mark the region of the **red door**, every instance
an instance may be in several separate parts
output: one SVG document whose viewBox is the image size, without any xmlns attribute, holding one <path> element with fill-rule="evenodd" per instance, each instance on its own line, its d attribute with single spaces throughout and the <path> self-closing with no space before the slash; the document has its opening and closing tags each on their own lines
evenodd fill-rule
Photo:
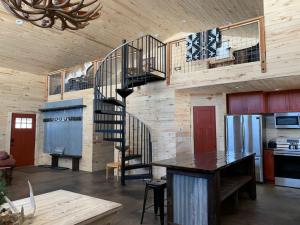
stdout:
<svg viewBox="0 0 300 225">
<path fill-rule="evenodd" d="M 35 133 L 36 119 L 36 115 L 32 114 L 19 114 L 13 113 L 12 116 L 11 141 L 10 152 L 13 156 L 16 161 L 16 166 L 23 166 L 34 165 L 35 140 Z"/>
<path fill-rule="evenodd" d="M 217 150 L 216 141 L 216 128 L 215 107 L 213 106 L 197 106 L 193 107 L 193 116 L 194 138 L 194 153 L 196 154 L 200 152 L 204 152 L 215 151 Z"/>
</svg>

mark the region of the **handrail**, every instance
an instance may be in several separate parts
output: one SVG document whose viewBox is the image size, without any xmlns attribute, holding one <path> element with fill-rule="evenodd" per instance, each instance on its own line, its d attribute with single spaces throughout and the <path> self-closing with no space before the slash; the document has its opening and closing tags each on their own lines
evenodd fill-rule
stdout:
<svg viewBox="0 0 300 225">
<path fill-rule="evenodd" d="M 228 30 L 229 29 L 236 28 L 241 26 L 248 25 L 253 23 L 258 22 L 262 19 L 264 19 L 264 16 L 258 16 L 260 17 L 256 17 L 249 19 L 238 22 L 228 25 L 221 26 L 218 28 L 222 31 Z M 178 38 L 180 39 L 173 40 L 166 43 L 166 44 L 170 44 L 178 42 L 181 42 L 186 40 L 186 38 Z"/>
<path fill-rule="evenodd" d="M 130 41 L 128 41 L 120 45 L 116 48 L 111 51 L 100 61 L 98 62 L 102 62 L 106 60 L 111 55 L 115 52 L 119 50 L 123 47 L 133 42 L 145 37 L 150 36 L 148 35 L 142 35 L 144 36 L 140 36 L 140 37 Z"/>
</svg>

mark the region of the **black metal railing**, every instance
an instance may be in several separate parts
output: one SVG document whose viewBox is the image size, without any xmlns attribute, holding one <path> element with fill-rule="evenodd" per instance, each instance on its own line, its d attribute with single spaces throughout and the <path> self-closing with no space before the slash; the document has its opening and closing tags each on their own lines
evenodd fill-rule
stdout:
<svg viewBox="0 0 300 225">
<path fill-rule="evenodd" d="M 108 54 L 100 63 L 95 77 L 94 88 L 95 93 L 94 100 L 94 107 L 95 111 L 94 115 L 95 131 L 102 134 L 103 140 L 115 142 L 122 154 L 121 179 L 122 184 L 125 184 L 125 171 L 138 168 L 147 168 L 149 173 L 148 175 L 152 175 L 150 164 L 152 160 L 152 148 L 150 131 L 145 124 L 132 115 L 126 113 L 126 97 L 132 93 L 134 87 L 143 85 L 149 82 L 163 80 L 166 78 L 166 45 L 162 42 L 151 36 L 147 36 L 141 37 L 134 41 L 128 42 L 124 41 L 123 44 Z M 134 159 L 140 162 L 130 167 L 130 163 Z"/>
<path fill-rule="evenodd" d="M 97 93 L 95 93 L 96 99 L 106 98 L 110 98 L 112 97 L 118 100 L 122 101 L 122 97 L 117 94 L 116 89 L 131 88 L 134 81 L 144 80 L 146 83 L 149 79 L 151 73 L 165 78 L 166 70 L 166 45 L 162 42 L 151 36 L 147 35 L 134 41 L 124 43 L 124 44 L 114 50 L 101 61 L 95 79 L 95 85 Z"/>
<path fill-rule="evenodd" d="M 150 165 L 152 161 L 152 144 L 151 135 L 149 127 L 135 116 L 129 113 L 127 113 L 126 122 L 126 147 L 127 145 L 126 157 L 130 158 L 134 158 L 137 156 L 141 156 L 139 163 L 146 165 Z M 152 172 L 151 170 L 148 172 Z"/>
</svg>

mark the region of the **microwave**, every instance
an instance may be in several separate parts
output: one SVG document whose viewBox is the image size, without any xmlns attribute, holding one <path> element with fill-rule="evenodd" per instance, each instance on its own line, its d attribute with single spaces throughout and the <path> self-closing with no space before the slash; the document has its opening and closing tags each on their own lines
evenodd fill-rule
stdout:
<svg viewBox="0 0 300 225">
<path fill-rule="evenodd" d="M 275 128 L 293 128 L 300 129 L 300 113 L 298 112 L 292 112 L 290 113 L 276 113 L 274 114 L 275 124 Z"/>
</svg>

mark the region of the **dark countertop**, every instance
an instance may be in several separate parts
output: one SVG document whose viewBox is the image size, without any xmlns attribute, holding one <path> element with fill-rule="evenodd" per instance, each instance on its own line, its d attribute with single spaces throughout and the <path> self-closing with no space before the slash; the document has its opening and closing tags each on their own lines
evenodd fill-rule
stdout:
<svg viewBox="0 0 300 225">
<path fill-rule="evenodd" d="M 196 158 L 193 153 L 179 153 L 176 157 L 160 161 L 153 162 L 152 165 L 155 166 L 167 167 L 169 169 L 173 169 L 185 171 L 199 172 L 206 173 L 214 173 L 219 170 L 223 169 L 238 162 L 250 157 L 255 156 L 255 153 L 238 153 L 226 154 L 222 151 L 210 152 L 198 154 Z"/>
</svg>

